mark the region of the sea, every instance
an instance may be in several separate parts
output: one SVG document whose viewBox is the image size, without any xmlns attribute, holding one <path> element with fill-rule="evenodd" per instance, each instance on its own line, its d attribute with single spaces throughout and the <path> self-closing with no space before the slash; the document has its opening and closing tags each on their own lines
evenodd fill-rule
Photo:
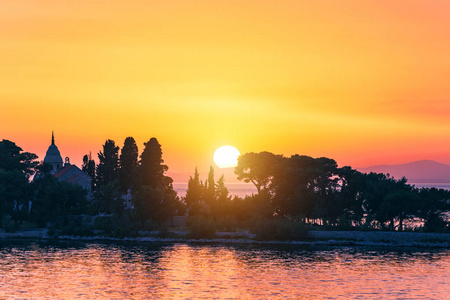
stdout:
<svg viewBox="0 0 450 300">
<path fill-rule="evenodd" d="M 252 183 L 236 182 L 227 182 L 229 183 L 225 183 L 225 185 L 228 189 L 229 191 L 229 195 L 234 196 L 245 197 L 246 195 L 250 195 L 258 193 L 257 192 L 256 188 Z M 188 186 L 188 183 L 174 183 L 173 185 L 174 189 L 178 194 L 179 197 L 185 197 Z"/>
<path fill-rule="evenodd" d="M 231 196 L 245 197 L 246 195 L 250 195 L 258 193 L 255 187 L 252 183 L 236 182 L 230 182 L 225 184 L 229 191 Z M 417 188 L 431 188 L 433 187 L 441 189 L 450 190 L 450 183 L 417 183 L 409 183 Z M 174 183 L 173 185 L 175 190 L 180 197 L 185 197 L 188 186 L 188 183 Z"/>
<path fill-rule="evenodd" d="M 422 183 L 418 182 L 420 183 L 409 183 L 417 188 L 436 188 L 441 189 L 450 190 L 450 183 Z"/>
<path fill-rule="evenodd" d="M 9 240 L 1 239 L 0 247 L 0 299 L 450 299 L 450 249 L 361 247 L 339 247 L 286 244 L 282 245 L 258 244 L 243 245 L 191 243 L 126 243 L 116 242 L 108 243 L 73 241 L 53 241 Z"/>
</svg>

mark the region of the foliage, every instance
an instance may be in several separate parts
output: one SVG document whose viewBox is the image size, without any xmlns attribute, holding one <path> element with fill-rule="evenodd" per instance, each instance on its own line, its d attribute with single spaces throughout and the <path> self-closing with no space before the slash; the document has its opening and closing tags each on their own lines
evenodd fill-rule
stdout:
<svg viewBox="0 0 450 300">
<path fill-rule="evenodd" d="M 184 199 L 186 203 L 188 210 L 190 216 L 197 215 L 211 215 L 216 220 L 224 217 L 228 215 L 233 214 L 232 210 L 231 197 L 229 196 L 229 192 L 225 184 L 225 180 L 223 174 L 215 184 L 214 179 L 214 169 L 211 165 L 207 180 L 204 185 L 200 180 L 197 168 L 195 170 L 194 177 L 191 176 L 188 184 L 188 188 Z"/>
<path fill-rule="evenodd" d="M 36 163 L 36 155 L 24 151 L 13 142 L 6 140 L 0 141 L 0 215 L 2 227 L 8 231 L 13 231 L 33 221 L 40 227 L 50 224 L 55 234 L 62 232 L 80 235 L 90 235 L 94 229 L 116 237 L 135 236 L 139 230 L 161 227 L 164 222 L 176 215 L 185 215 L 187 209 L 189 216 L 190 237 L 201 238 L 214 236 L 216 230 L 234 231 L 246 223 L 260 239 L 292 240 L 305 238 L 309 224 L 321 225 L 325 229 L 412 230 L 411 223 L 416 220 L 423 220 L 424 227 L 415 230 L 438 232 L 449 232 L 450 191 L 439 189 L 418 189 L 408 184 L 406 178 L 396 179 L 384 174 L 371 173 L 365 174 L 348 167 L 339 168 L 334 160 L 324 157 L 316 158 L 300 155 L 285 157 L 267 152 L 247 153 L 240 157 L 235 172 L 240 180 L 253 183 L 259 192 L 254 195 L 230 198 L 223 174 L 218 181 L 214 182 L 214 170 L 211 166 L 207 180 L 201 182 L 197 169 L 189 181 L 186 196 L 181 202 L 174 190 L 172 177 L 164 175 L 169 168 L 163 163 L 161 146 L 155 137 L 144 143 L 145 147 L 138 160 L 138 150 L 133 137 L 126 137 L 119 157 L 119 149 L 112 140 L 107 140 L 99 154 L 99 164 L 95 168 L 95 162 L 86 154 L 83 159 L 83 171 L 92 177 L 97 176 L 94 198 L 90 203 L 86 198 L 86 192 L 79 186 L 57 180 L 52 174 L 53 167 L 46 163 Z M 106 214 L 109 217 L 97 217 L 95 223 L 73 221 L 85 213 Z M 121 194 L 128 188 L 132 188 L 132 200 L 135 207 L 125 207 Z M 29 178 L 37 172 L 31 183 Z"/>
<path fill-rule="evenodd" d="M 162 221 L 165 219 L 163 215 L 162 206 L 164 198 L 164 193 L 160 190 L 153 188 L 149 186 L 140 186 L 137 190 L 133 195 L 133 202 L 135 207 L 136 213 L 136 218 L 142 223 L 149 219 L 154 220 Z"/>
<path fill-rule="evenodd" d="M 283 241 L 292 240 L 306 240 L 308 231 L 308 226 L 302 222 L 300 222 L 286 218 L 266 218 L 264 219 L 260 219 L 254 222 L 251 231 L 256 235 L 256 240 L 279 240 Z"/>
<path fill-rule="evenodd" d="M 334 160 L 326 158 L 314 158 L 306 156 L 294 155 L 288 158 L 281 157 L 265 152 L 257 154 L 249 152 L 240 157 L 235 172 L 241 180 L 254 183 L 258 190 L 258 195 L 247 197 L 238 202 L 244 211 L 252 211 L 254 215 L 261 217 L 303 215 L 305 221 L 314 224 L 320 224 L 330 227 L 351 228 L 355 226 L 362 228 L 397 230 L 401 231 L 405 229 L 405 221 L 415 218 L 423 218 L 426 224 L 435 223 L 437 227 L 443 228 L 446 226 L 443 217 L 444 213 L 449 211 L 450 192 L 442 190 L 437 191 L 419 190 L 409 185 L 404 177 L 398 181 L 388 175 L 374 173 L 364 174 L 347 167 L 339 168 Z M 252 217 L 247 214 L 245 218 Z"/>
<path fill-rule="evenodd" d="M 82 237 L 89 237 L 94 235 L 91 226 L 89 226 L 85 224 L 81 224 L 81 225 L 74 222 L 69 222 L 67 225 L 63 226 L 63 227 L 59 233 L 61 235 L 75 236 Z"/>
<path fill-rule="evenodd" d="M 228 189 L 225 185 L 225 180 L 224 175 L 222 175 L 217 182 L 215 194 L 218 201 L 220 203 L 226 202 L 231 200 Z"/>
<path fill-rule="evenodd" d="M 94 201 L 96 202 L 97 212 L 105 214 L 109 214 L 113 213 L 121 216 L 125 208 L 124 201 L 121 196 L 118 189 L 118 180 L 108 182 L 108 183 L 102 186 L 95 192 L 94 197 Z"/>
<path fill-rule="evenodd" d="M 93 228 L 96 230 L 102 231 L 104 234 L 109 235 L 113 232 L 115 227 L 113 221 L 113 217 L 110 215 L 100 215 L 95 217 L 94 224 Z"/>
<path fill-rule="evenodd" d="M 238 163 L 234 171 L 237 176 L 239 180 L 243 180 L 245 182 L 252 182 L 257 189 L 259 194 L 262 190 L 269 190 L 271 182 L 273 178 L 274 172 L 278 164 L 280 164 L 283 159 L 282 155 L 276 155 L 269 152 L 265 152 L 255 153 L 251 152 L 240 156 L 238 159 Z"/>
<path fill-rule="evenodd" d="M 231 232 L 236 232 L 238 229 L 240 225 L 240 224 L 236 218 L 236 217 L 228 215 L 221 218 L 217 219 L 216 223 L 216 227 L 218 231 Z"/>
<path fill-rule="evenodd" d="M 18 146 L 15 143 L 8 140 L 2 140 L 0 143 L 0 217 L 6 214 L 10 216 L 15 222 L 24 220 L 27 217 L 29 209 L 29 202 L 31 198 L 31 191 L 29 187 L 29 179 L 36 171 L 38 164 L 36 161 L 37 157 L 35 154 L 25 152 Z"/>
<path fill-rule="evenodd" d="M 173 180 L 164 174 L 168 169 L 167 165 L 163 165 L 162 152 L 161 146 L 156 138 L 151 138 L 148 142 L 144 143 L 145 147 L 140 157 L 140 164 L 137 170 L 136 187 L 133 196 L 133 200 L 136 211 L 136 217 L 142 223 L 150 219 L 157 222 L 161 222 L 173 217 L 177 212 L 181 205 L 180 201 L 172 186 Z"/>
<path fill-rule="evenodd" d="M 82 188 L 80 186 L 64 182 L 60 182 L 50 174 L 38 178 L 32 183 L 33 197 L 31 211 L 31 219 L 35 221 L 43 227 L 48 222 L 53 221 L 58 218 L 62 218 L 64 224 L 67 224 L 69 215 L 74 214 L 83 214 L 87 209 L 88 202 L 86 198 L 86 191 Z"/>
<path fill-rule="evenodd" d="M 115 225 L 114 229 L 112 233 L 112 236 L 117 238 L 132 237 L 136 237 L 139 235 L 138 232 L 138 228 L 137 224 L 133 221 L 133 217 L 131 213 L 126 213 L 121 216 L 114 216 L 113 219 L 113 224 Z"/>
<path fill-rule="evenodd" d="M 187 188 L 185 199 L 184 199 L 187 206 L 191 212 L 194 205 L 202 200 L 202 194 L 203 186 L 202 186 L 199 178 L 199 174 L 197 168 L 195 168 L 194 177 L 190 176 L 190 178 L 188 182 L 188 190 Z"/>
<path fill-rule="evenodd" d="M 423 229 L 424 232 L 435 232 L 450 233 L 450 222 L 445 220 L 443 216 L 438 214 L 431 214 L 426 220 Z"/>
<path fill-rule="evenodd" d="M 6 214 L 13 218 L 15 222 L 25 219 L 29 209 L 29 200 L 31 199 L 29 183 L 24 173 L 19 170 L 10 170 L 0 169 L 0 216 Z"/>
<path fill-rule="evenodd" d="M 205 186 L 204 186 L 202 198 L 205 203 L 213 207 L 216 203 L 216 190 L 214 178 L 214 169 L 211 165 L 210 168 L 207 181 L 205 181 Z"/>
<path fill-rule="evenodd" d="M 11 216 L 6 216 L 2 218 L 1 223 L 2 228 L 8 233 L 12 233 L 16 232 L 19 228 L 19 225 L 13 220 Z"/>
<path fill-rule="evenodd" d="M 215 237 L 216 231 L 216 225 L 212 217 L 208 216 L 198 215 L 193 216 L 189 216 L 185 224 L 189 227 L 190 231 L 188 237 L 195 239 L 207 238 L 211 238 Z"/>
<path fill-rule="evenodd" d="M 168 170 L 167 166 L 163 164 L 165 162 L 162 158 L 162 151 L 161 146 L 157 140 L 157 139 L 153 137 L 148 142 L 144 143 L 145 147 L 140 157 L 140 161 L 139 172 L 137 180 L 139 181 L 139 186 L 148 186 L 154 189 L 164 190 L 166 182 L 164 173 Z"/>
<path fill-rule="evenodd" d="M 119 173 L 119 180 L 120 190 L 122 193 L 126 193 L 128 189 L 132 189 L 135 178 L 138 165 L 138 148 L 135 141 L 133 137 L 127 137 L 124 142 L 124 146 L 122 147 L 120 156 L 119 161 L 120 168 Z"/>
<path fill-rule="evenodd" d="M 32 175 L 35 174 L 35 169 L 38 164 L 36 155 L 32 153 L 26 152 L 22 152 L 23 150 L 13 142 L 3 139 L 0 143 L 0 169 L 7 171 L 19 171 L 24 174 L 24 175 L 28 181 Z"/>
<path fill-rule="evenodd" d="M 120 238 L 127 237 L 133 237 L 138 235 L 137 231 L 137 227 L 135 223 L 130 215 L 126 213 L 121 216 L 113 215 L 97 216 L 95 219 L 93 229 L 100 231 L 105 235 L 108 236 Z"/>
<path fill-rule="evenodd" d="M 91 182 L 91 189 L 94 190 L 95 190 L 96 169 L 95 162 L 91 157 L 90 153 L 88 157 L 88 155 L 84 155 L 83 158 L 82 171 L 90 177 L 92 181 Z"/>
<path fill-rule="evenodd" d="M 103 146 L 103 150 L 98 153 L 99 162 L 96 169 L 96 174 L 97 188 L 102 186 L 117 179 L 118 179 L 119 163 L 119 157 L 118 155 L 119 147 L 115 145 L 115 141 L 108 139 Z"/>
</svg>

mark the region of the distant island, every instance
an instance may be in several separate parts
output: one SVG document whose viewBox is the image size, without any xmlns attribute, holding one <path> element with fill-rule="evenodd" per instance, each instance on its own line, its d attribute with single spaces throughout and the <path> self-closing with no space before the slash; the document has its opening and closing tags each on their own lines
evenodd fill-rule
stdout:
<svg viewBox="0 0 450 300">
<path fill-rule="evenodd" d="M 430 160 L 421 160 L 404 164 L 388 165 L 378 165 L 362 168 L 357 168 L 358 171 L 365 173 L 369 173 L 371 172 L 389 174 L 393 177 L 399 179 L 403 177 L 407 177 L 409 184 L 426 183 L 450 183 L 450 165 L 445 164 Z"/>
</svg>

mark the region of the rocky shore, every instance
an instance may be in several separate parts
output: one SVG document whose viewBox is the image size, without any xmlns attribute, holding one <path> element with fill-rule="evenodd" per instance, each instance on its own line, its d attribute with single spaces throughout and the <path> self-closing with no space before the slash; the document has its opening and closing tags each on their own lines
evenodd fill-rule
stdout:
<svg viewBox="0 0 450 300">
<path fill-rule="evenodd" d="M 117 238 L 101 236 L 77 237 L 79 236 L 67 236 L 49 237 L 47 229 L 39 229 L 9 233 L 0 231 L 0 239 L 36 239 L 53 240 L 51 239 L 66 240 L 97 241 L 126 241 L 141 242 L 200 243 L 248 244 L 278 244 L 313 245 L 344 246 L 372 246 L 395 247 L 443 248 L 450 248 L 450 234 L 442 233 L 391 232 L 375 231 L 310 231 L 308 234 L 308 239 L 304 241 L 258 241 L 254 239 L 255 235 L 246 231 L 242 232 L 217 232 L 216 238 L 208 239 L 190 239 L 186 237 L 186 232 L 181 231 L 177 232 L 173 232 L 176 237 L 167 238 L 159 237 L 159 231 L 147 232 L 147 236 L 128 238 Z"/>
</svg>

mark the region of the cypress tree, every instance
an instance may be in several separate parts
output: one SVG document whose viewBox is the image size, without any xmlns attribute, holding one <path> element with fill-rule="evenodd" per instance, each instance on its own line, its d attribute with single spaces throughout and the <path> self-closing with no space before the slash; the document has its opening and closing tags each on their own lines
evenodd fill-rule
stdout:
<svg viewBox="0 0 450 300">
<path fill-rule="evenodd" d="M 119 159 L 118 155 L 119 147 L 115 145 L 115 141 L 108 139 L 103 146 L 103 152 L 101 151 L 98 153 L 99 163 L 96 170 L 97 176 L 97 181 L 98 187 L 105 185 L 109 182 L 113 181 L 118 179 L 119 163 Z"/>
<path fill-rule="evenodd" d="M 121 150 L 119 161 L 120 170 L 119 171 L 119 183 L 121 192 L 126 193 L 128 189 L 132 188 L 135 175 L 138 164 L 138 148 L 135 141 L 133 137 L 127 137 L 124 142 L 124 146 Z"/>
</svg>

